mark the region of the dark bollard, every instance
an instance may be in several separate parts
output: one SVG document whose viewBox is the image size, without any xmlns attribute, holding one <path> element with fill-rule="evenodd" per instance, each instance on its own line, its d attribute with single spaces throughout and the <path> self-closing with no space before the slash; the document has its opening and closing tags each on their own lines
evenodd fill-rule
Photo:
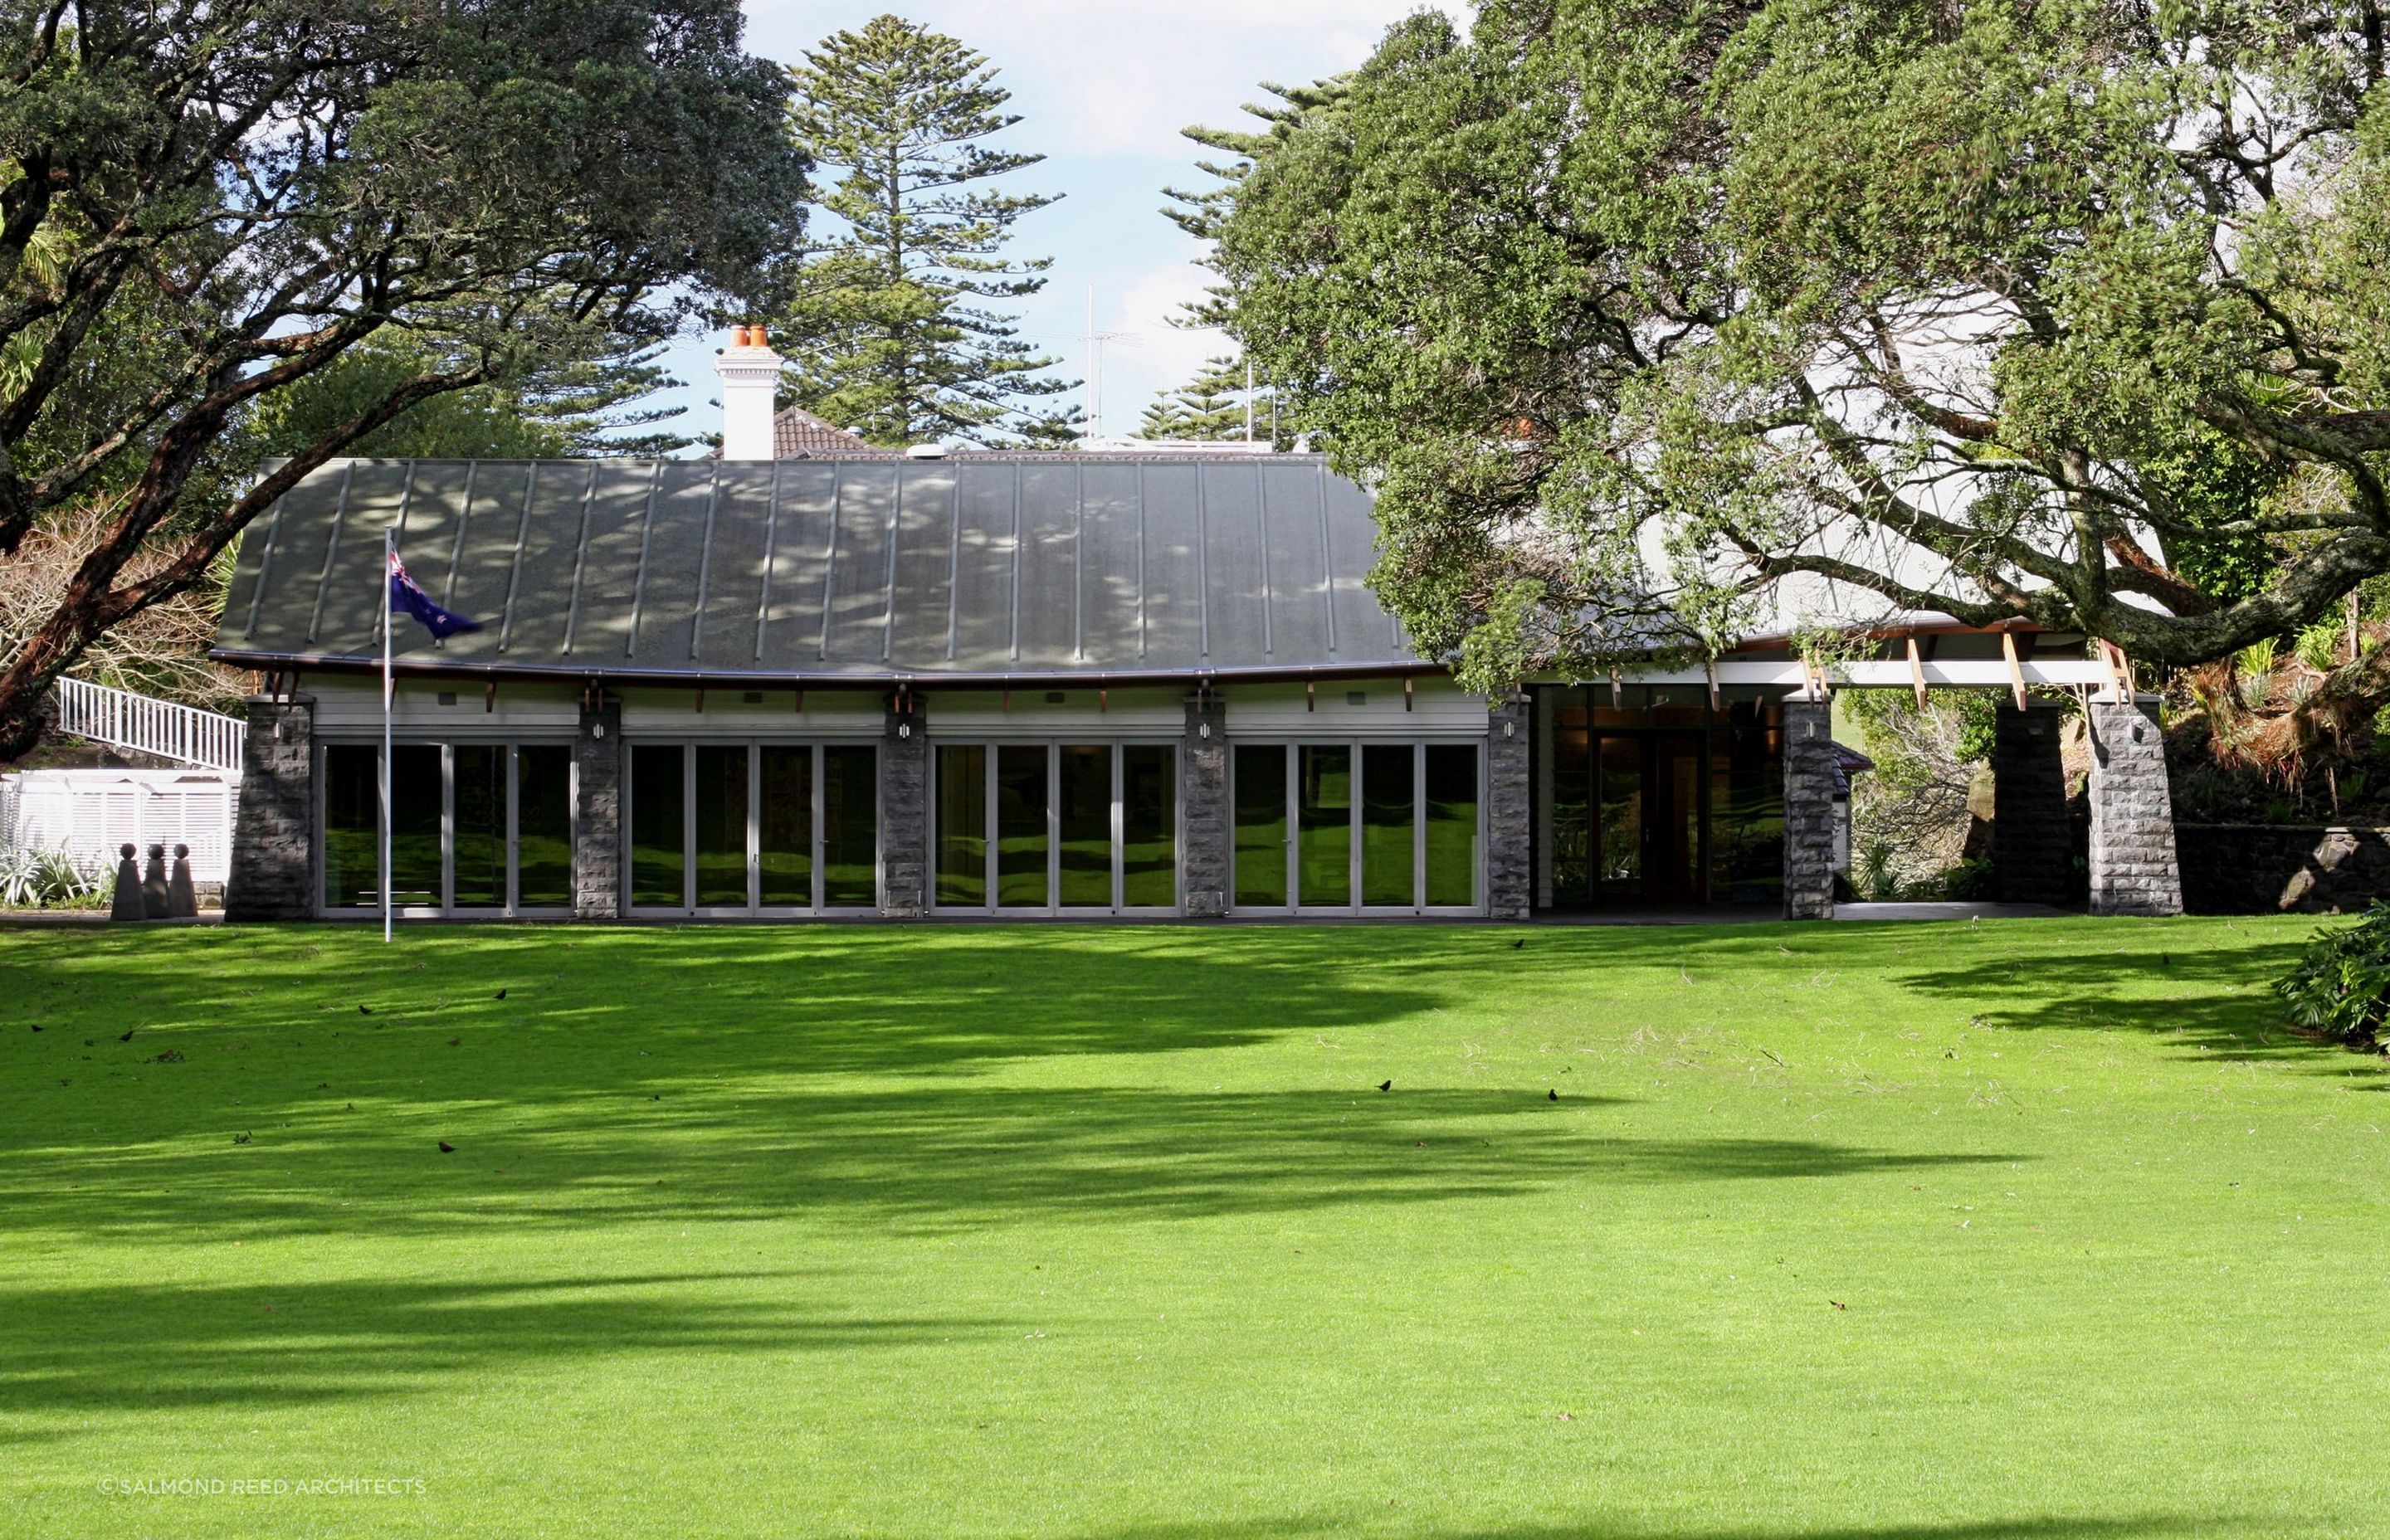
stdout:
<svg viewBox="0 0 2390 1540">
<path fill-rule="evenodd" d="M 142 903 L 148 918 L 159 920 L 169 917 L 168 881 L 164 865 L 164 847 L 161 842 L 149 845 L 147 866 L 140 885 Z"/>
<path fill-rule="evenodd" d="M 112 920 L 141 920 L 148 917 L 143 898 L 139 868 L 135 861 L 136 847 L 130 842 L 120 847 L 120 860 L 117 866 L 111 905 L 110 917 Z"/>
<path fill-rule="evenodd" d="M 198 912 L 187 844 L 178 843 L 173 848 L 173 861 L 168 887 L 167 905 L 169 918 L 194 918 Z"/>
</svg>

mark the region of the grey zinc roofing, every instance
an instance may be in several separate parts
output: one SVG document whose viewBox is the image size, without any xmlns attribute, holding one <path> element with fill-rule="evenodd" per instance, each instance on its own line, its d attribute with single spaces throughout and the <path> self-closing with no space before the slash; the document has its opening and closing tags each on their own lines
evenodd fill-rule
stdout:
<svg viewBox="0 0 2390 1540">
<path fill-rule="evenodd" d="M 392 639 L 395 659 L 411 672 L 715 680 L 975 680 L 1415 672 L 1425 666 L 1365 584 L 1375 535 L 1368 495 L 1313 456 L 1189 456 L 1047 454 L 776 461 L 341 461 L 320 468 L 245 533 L 216 655 L 254 667 L 357 666 L 380 656 L 382 533 L 395 527 L 408 571 L 434 599 L 485 624 L 439 645 L 403 616 Z"/>
</svg>

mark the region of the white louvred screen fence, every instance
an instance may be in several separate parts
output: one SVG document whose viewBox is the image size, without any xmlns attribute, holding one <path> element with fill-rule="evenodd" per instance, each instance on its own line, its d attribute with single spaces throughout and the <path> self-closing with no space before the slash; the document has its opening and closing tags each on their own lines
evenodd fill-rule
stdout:
<svg viewBox="0 0 2390 1540">
<path fill-rule="evenodd" d="M 7 778 L 5 796 L 0 796 L 0 842 L 38 850 L 65 850 L 82 865 L 113 866 L 121 845 L 132 843 L 144 862 L 151 844 L 164 845 L 170 862 L 174 845 L 187 845 L 195 883 L 221 883 L 225 880 L 237 794 L 229 778 L 185 773 L 60 770 L 30 772 Z"/>
</svg>

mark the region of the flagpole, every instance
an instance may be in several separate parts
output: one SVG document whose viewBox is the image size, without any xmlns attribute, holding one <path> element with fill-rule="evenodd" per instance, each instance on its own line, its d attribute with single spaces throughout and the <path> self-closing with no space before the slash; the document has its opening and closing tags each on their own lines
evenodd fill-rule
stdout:
<svg viewBox="0 0 2390 1540">
<path fill-rule="evenodd" d="M 392 695 L 391 597 L 391 573 L 395 558 L 394 531 L 385 531 L 385 561 L 381 575 L 380 615 L 382 636 L 382 706 L 383 726 L 379 783 L 379 855 L 380 892 L 385 944 L 392 940 L 392 906 L 391 867 L 392 814 Z"/>
</svg>

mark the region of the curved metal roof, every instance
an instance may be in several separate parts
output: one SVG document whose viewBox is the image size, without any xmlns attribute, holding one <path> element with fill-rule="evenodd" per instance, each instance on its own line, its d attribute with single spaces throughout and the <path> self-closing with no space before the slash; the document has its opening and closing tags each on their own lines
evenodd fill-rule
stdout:
<svg viewBox="0 0 2390 1540">
<path fill-rule="evenodd" d="M 440 646 L 402 618 L 392 644 L 407 672 L 809 681 L 1195 678 L 1214 674 L 1348 674 L 1425 669 L 1366 585 L 1375 534 L 1368 495 L 1313 456 L 1123 457 L 1094 454 L 791 461 L 339 461 L 310 475 L 244 534 L 215 656 L 251 667 L 363 665 L 379 661 L 382 613 L 381 534 L 395 527 L 409 572 L 441 604 L 485 623 Z"/>
</svg>

